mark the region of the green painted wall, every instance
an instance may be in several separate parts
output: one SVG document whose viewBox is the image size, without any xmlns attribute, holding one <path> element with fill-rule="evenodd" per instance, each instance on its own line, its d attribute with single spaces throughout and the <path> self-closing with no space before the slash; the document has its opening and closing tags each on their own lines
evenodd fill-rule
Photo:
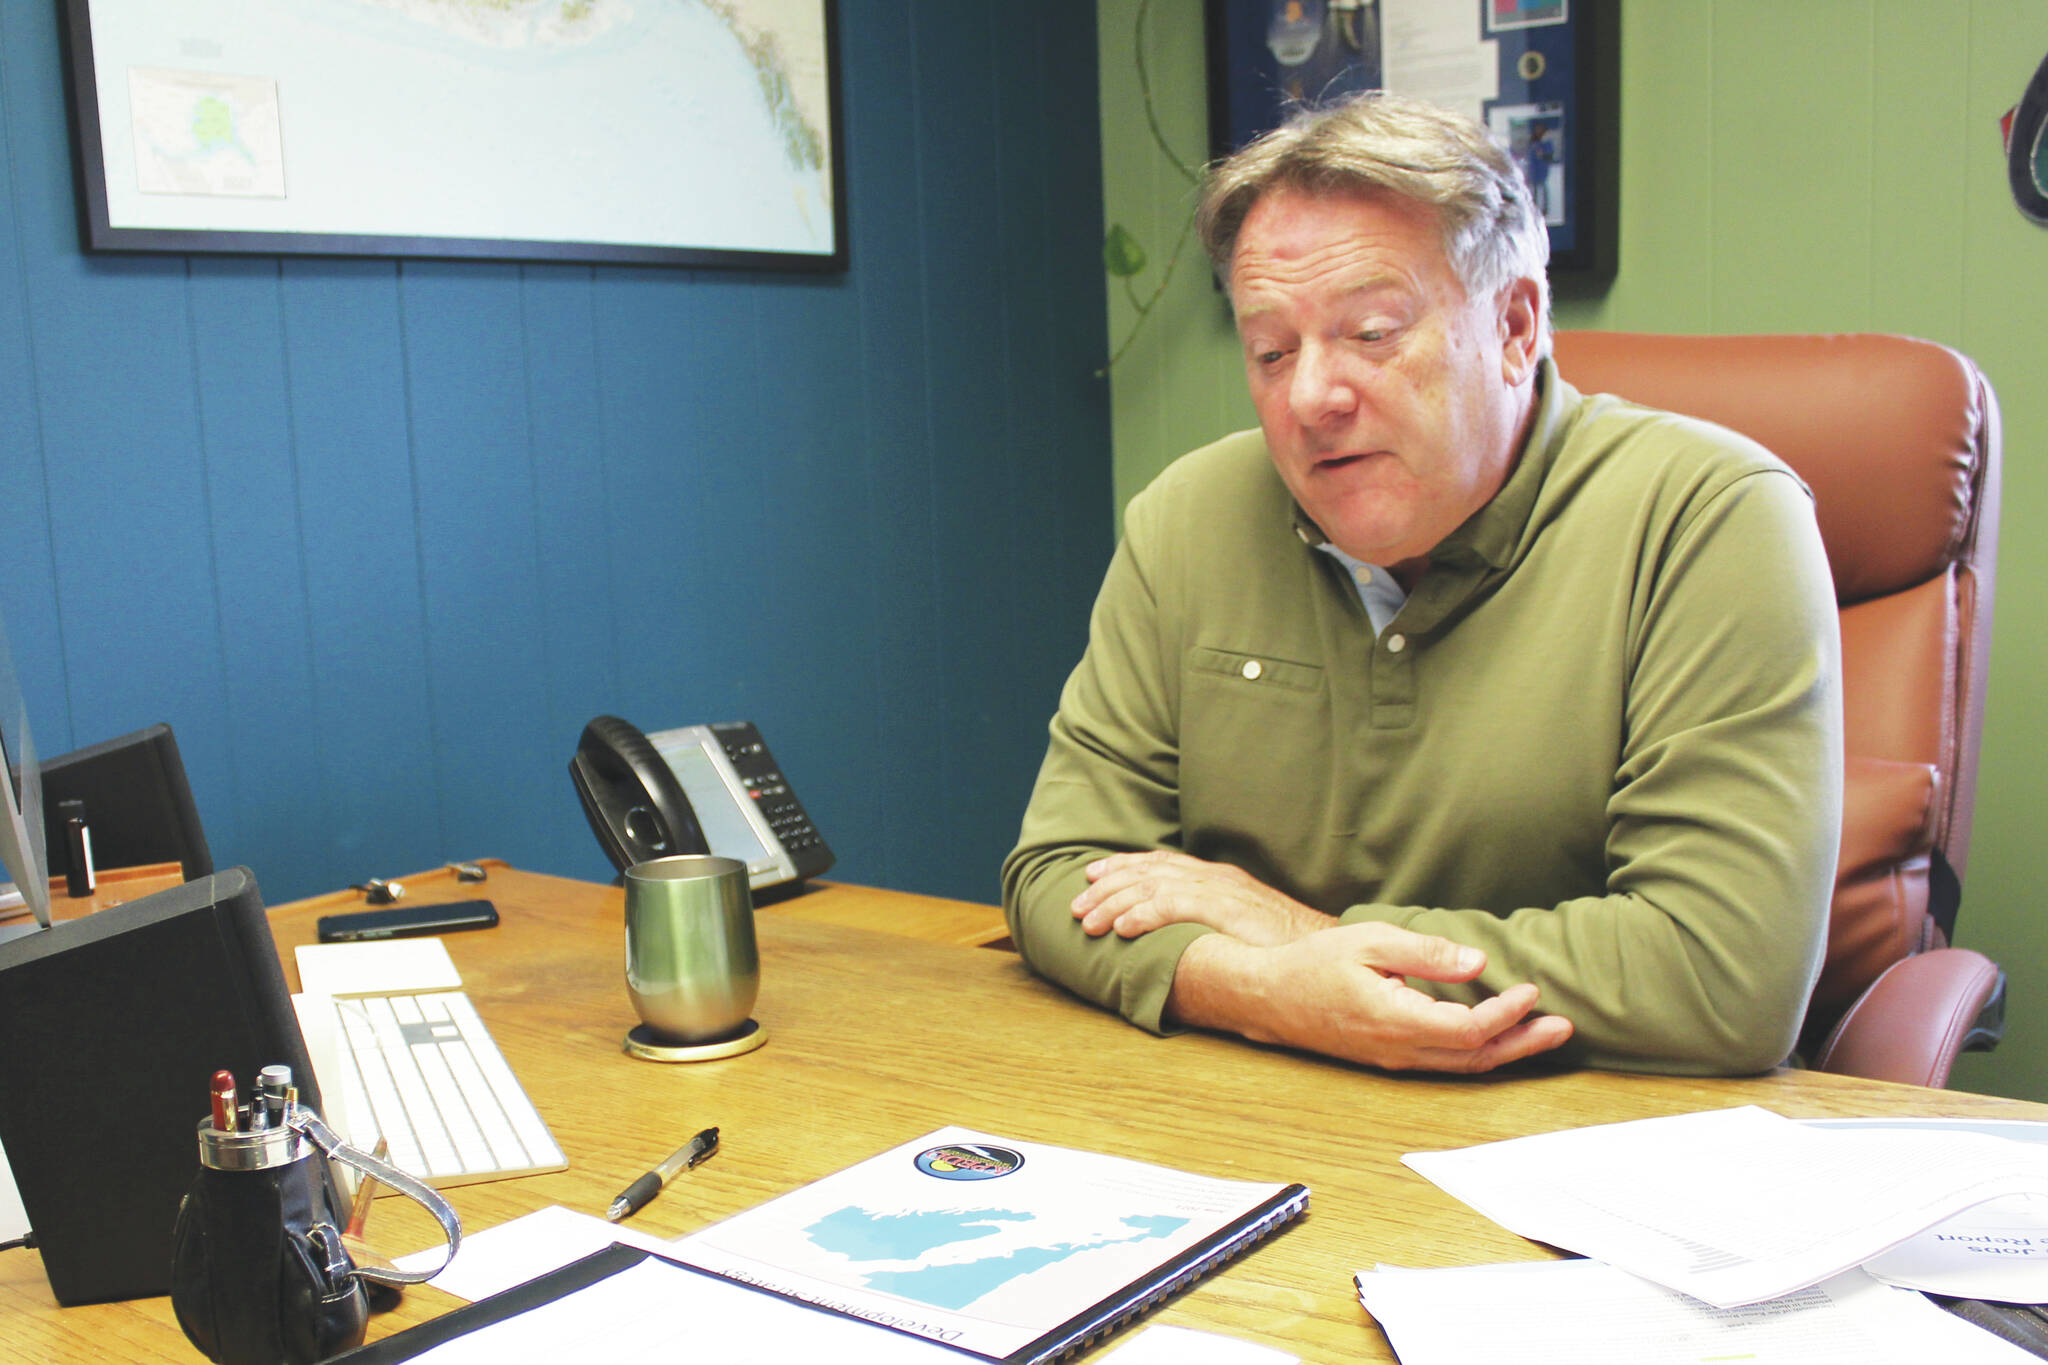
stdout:
<svg viewBox="0 0 2048 1365">
<path fill-rule="evenodd" d="M 1957 1087 L 2048 1101 L 2048 918 L 2031 874 L 2044 843 L 2036 825 L 2048 811 L 2048 764 L 2034 680 L 2048 673 L 2048 539 L 2029 530 L 2048 523 L 2048 389 L 2037 382 L 2048 303 L 2048 233 L 2019 216 L 2006 190 L 1998 124 L 2048 50 L 2048 9 L 2034 0 L 1716 0 L 1701 4 L 1623 0 L 1620 272 L 1604 298 L 1559 301 L 1559 327 L 1712 333 L 1871 330 L 1919 335 L 1970 353 L 1990 376 L 2003 406 L 2006 465 L 1996 629 L 1977 818 L 1958 940 L 2001 960 L 2012 981 L 2009 1033 L 1999 1052 L 1963 1059 Z M 1225 309 L 1192 245 L 1112 374 L 1117 507 L 1183 450 L 1253 421 Z M 1192 191 L 1149 133 L 1138 68 L 1140 0 L 1099 0 L 1106 223 L 1124 225 L 1156 262 L 1131 282 L 1136 298 L 1150 295 L 1185 220 Z M 1150 0 L 1141 46 L 1161 133 L 1179 157 L 1194 165 L 1206 152 L 1202 0 Z M 1124 344 L 1136 315 L 1130 297 L 1111 289 L 1110 346 Z"/>
</svg>

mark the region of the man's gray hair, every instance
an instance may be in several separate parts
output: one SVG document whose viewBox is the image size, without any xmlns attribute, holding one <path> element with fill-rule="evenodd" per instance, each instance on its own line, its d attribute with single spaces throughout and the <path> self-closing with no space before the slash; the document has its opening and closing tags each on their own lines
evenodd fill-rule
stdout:
<svg viewBox="0 0 2048 1365">
<path fill-rule="evenodd" d="M 1287 187 L 1313 195 L 1338 194 L 1393 195 L 1436 208 L 1446 256 L 1470 297 L 1491 297 L 1518 277 L 1537 281 L 1548 336 L 1547 230 L 1519 167 L 1479 123 L 1424 101 L 1385 92 L 1368 92 L 1325 107 L 1308 109 L 1209 169 L 1195 222 L 1218 277 L 1227 283 L 1240 231 L 1253 206 L 1270 191 Z"/>
</svg>

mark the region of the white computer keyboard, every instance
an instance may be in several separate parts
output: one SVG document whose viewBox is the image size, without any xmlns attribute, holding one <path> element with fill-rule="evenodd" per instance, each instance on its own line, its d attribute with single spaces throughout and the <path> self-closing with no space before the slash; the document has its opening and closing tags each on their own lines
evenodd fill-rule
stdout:
<svg viewBox="0 0 2048 1365">
<path fill-rule="evenodd" d="M 341 1088 L 340 1105 L 328 1101 L 348 1143 L 371 1152 L 380 1137 L 388 1141 L 391 1163 L 437 1186 L 449 1186 L 566 1168 L 567 1160 L 463 991 L 446 990 L 406 994 L 332 998 L 339 1078 L 322 1077 L 323 1089 Z"/>
</svg>

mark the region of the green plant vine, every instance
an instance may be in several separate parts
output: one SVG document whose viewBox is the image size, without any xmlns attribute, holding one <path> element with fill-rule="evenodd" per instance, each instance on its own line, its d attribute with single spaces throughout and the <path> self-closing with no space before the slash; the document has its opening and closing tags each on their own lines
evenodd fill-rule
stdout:
<svg viewBox="0 0 2048 1365">
<path fill-rule="evenodd" d="M 1183 224 L 1160 277 L 1149 296 L 1141 299 L 1134 282 L 1150 262 L 1142 244 L 1120 223 L 1111 224 L 1102 246 L 1105 271 L 1120 282 L 1136 314 L 1124 338 L 1096 377 L 1106 377 L 1128 349 L 1170 283 L 1193 231 L 1192 213 Z M 1145 58 L 1145 27 L 1152 0 L 1139 0 L 1133 28 L 1135 64 L 1140 92 L 1151 137 L 1167 160 L 1192 185 L 1200 183 L 1200 172 L 1186 163 L 1169 144 L 1159 122 Z"/>
</svg>

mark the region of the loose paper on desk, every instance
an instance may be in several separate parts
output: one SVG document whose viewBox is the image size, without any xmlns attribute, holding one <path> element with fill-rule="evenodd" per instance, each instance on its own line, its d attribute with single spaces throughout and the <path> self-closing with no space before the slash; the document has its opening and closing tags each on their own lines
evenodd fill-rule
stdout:
<svg viewBox="0 0 2048 1365">
<path fill-rule="evenodd" d="M 2012 1196 L 1980 1205 L 1949 1218 L 1866 1263 L 1864 1268 L 1885 1283 L 1949 1296 L 2022 1304 L 2048 1303 L 2048 1206 L 2026 1196 Z M 1900 1129 L 1949 1133 L 1975 1132 L 2022 1142 L 2048 1144 L 2048 1123 L 2013 1120 L 1889 1116 L 1853 1119 L 1802 1119 L 1803 1124 L 1823 1129 Z"/>
<path fill-rule="evenodd" d="M 1866 1271 L 1888 1284 L 1950 1296 L 2022 1304 L 2048 1303 L 2048 1201 L 2028 1196 L 2011 1196 L 1982 1204 L 1950 1218 L 1865 1263 Z"/>
<path fill-rule="evenodd" d="M 486 1229 L 466 1232 L 456 1257 L 431 1281 L 436 1289 L 473 1301 L 517 1286 L 617 1242 L 664 1254 L 671 1251 L 667 1240 L 559 1206 L 550 1206 Z M 395 1259 L 394 1263 L 403 1270 L 428 1270 L 442 1263 L 446 1246 L 436 1246 Z"/>
<path fill-rule="evenodd" d="M 1384 1267 L 1356 1276 L 1361 1300 L 1383 1329 L 1404 1365 L 1622 1365 L 1739 1361 L 1751 1365 L 2026 1365 L 2034 1357 L 1912 1293 L 1880 1284 L 1859 1270 L 1846 1273 L 1783 1299 L 1740 1309 L 1715 1309 L 1595 1261 L 1573 1260 L 1430 1270 Z"/>
<path fill-rule="evenodd" d="M 2048 1148 L 1979 1135 L 1885 1130 L 1832 1131 L 1812 1128 L 1750 1106 L 1583 1128 L 1445 1152 L 1407 1155 L 1403 1162 L 1464 1202 L 1520 1235 L 1593 1257 L 1721 1307 L 1755 1303 L 1807 1287 L 1853 1267 L 1965 1209 L 2011 1194 L 2048 1197 Z"/>
<path fill-rule="evenodd" d="M 1149 1300 L 1153 1288 L 1194 1275 L 1285 1222 L 1307 1203 L 1301 1186 L 1209 1178 L 1125 1159 L 946 1127 L 672 1243 L 673 1258 L 807 1302 L 825 1304 L 990 1357 L 1009 1358 L 1107 1305 L 1135 1308 Z"/>
</svg>

